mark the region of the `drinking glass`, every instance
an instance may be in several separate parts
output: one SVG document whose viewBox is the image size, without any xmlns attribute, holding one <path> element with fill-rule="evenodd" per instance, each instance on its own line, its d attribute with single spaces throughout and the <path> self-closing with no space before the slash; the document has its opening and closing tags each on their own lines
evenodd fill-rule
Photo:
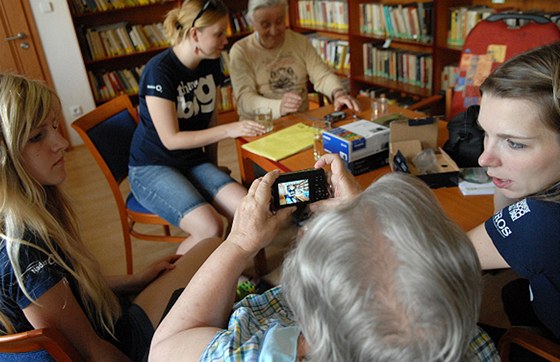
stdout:
<svg viewBox="0 0 560 362">
<path fill-rule="evenodd" d="M 271 132 L 273 129 L 272 111 L 271 108 L 267 107 L 260 107 L 255 109 L 254 114 L 254 120 L 259 123 L 263 125 L 265 128 L 265 133 Z"/>
</svg>

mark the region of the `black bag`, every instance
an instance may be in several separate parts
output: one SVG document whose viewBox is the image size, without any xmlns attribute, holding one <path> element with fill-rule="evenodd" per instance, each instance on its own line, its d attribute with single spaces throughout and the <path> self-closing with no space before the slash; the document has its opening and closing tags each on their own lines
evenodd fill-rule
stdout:
<svg viewBox="0 0 560 362">
<path fill-rule="evenodd" d="M 449 136 L 448 141 L 444 144 L 443 149 L 457 164 L 460 168 L 469 167 L 478 167 L 478 159 L 483 151 L 484 132 L 480 127 L 477 122 L 480 107 L 477 105 L 469 106 L 466 111 L 459 114 L 449 121 L 447 126 Z"/>
</svg>

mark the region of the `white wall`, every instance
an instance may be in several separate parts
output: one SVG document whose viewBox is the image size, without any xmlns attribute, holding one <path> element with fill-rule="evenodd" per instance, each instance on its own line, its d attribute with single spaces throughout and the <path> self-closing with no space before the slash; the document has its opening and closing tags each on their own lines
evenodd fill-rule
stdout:
<svg viewBox="0 0 560 362">
<path fill-rule="evenodd" d="M 83 113 L 95 108 L 95 102 L 88 82 L 87 75 L 73 24 L 67 0 L 29 0 L 32 8 L 33 13 L 47 61 L 54 83 L 55 88 L 61 100 L 64 116 L 70 136 L 72 145 L 82 144 L 81 139 L 70 126 L 74 118 L 71 111 L 74 106 L 81 106 Z"/>
</svg>

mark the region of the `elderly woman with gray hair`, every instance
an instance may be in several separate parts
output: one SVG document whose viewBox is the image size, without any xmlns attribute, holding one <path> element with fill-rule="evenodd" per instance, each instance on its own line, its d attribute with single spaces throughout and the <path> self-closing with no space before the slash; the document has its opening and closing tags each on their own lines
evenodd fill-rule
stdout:
<svg viewBox="0 0 560 362">
<path fill-rule="evenodd" d="M 318 160 L 316 168 L 331 164 L 331 181 L 336 198 L 328 201 L 332 204 L 309 222 L 283 266 L 282 285 L 259 295 L 250 295 L 233 306 L 235 287 L 239 276 L 258 251 L 269 244 L 279 226 L 290 217 L 290 209 L 282 209 L 275 213 L 270 213 L 271 186 L 279 174 L 275 170 L 254 182 L 236 214 L 230 235 L 209 258 L 189 284 L 156 332 L 150 352 L 150 360 L 235 361 L 412 361 L 499 361 L 494 345 L 476 325 L 482 290 L 480 266 L 476 252 L 465 233 L 447 218 L 427 186 L 411 176 L 395 174 L 385 176 L 361 193 L 338 156 L 329 154 Z"/>
<path fill-rule="evenodd" d="M 345 106 L 351 109 L 359 110 L 359 103 L 348 94 L 339 78 L 323 61 L 305 36 L 286 28 L 287 0 L 248 0 L 248 18 L 254 28 L 254 33 L 236 42 L 230 50 L 230 69 L 231 79 L 240 117 L 252 119 L 254 108 L 266 106 L 271 108 L 275 119 L 287 114 L 308 109 L 307 82 L 311 81 L 317 91 L 329 97 L 337 110 Z"/>
</svg>

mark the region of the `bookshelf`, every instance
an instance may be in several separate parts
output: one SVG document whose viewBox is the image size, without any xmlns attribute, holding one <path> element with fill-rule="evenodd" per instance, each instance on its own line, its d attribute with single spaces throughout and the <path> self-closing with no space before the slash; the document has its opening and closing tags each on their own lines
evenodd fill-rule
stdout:
<svg viewBox="0 0 560 362">
<path fill-rule="evenodd" d="M 133 103 L 137 104 L 138 82 L 144 65 L 155 55 L 168 47 L 162 25 L 165 15 L 171 10 L 181 5 L 183 0 L 68 0 L 73 20 L 74 27 L 80 46 L 82 56 L 96 104 L 100 104 L 120 94 L 125 93 L 131 96 Z M 229 9 L 228 46 L 251 32 L 244 17 L 247 1 L 226 0 L 225 2 Z M 237 117 L 231 97 L 231 86 L 226 82 L 220 93 L 221 99 L 229 97 L 229 99 L 219 100 L 220 122 L 236 121 Z"/>
<path fill-rule="evenodd" d="M 486 7 L 495 11 L 510 10 L 556 12 L 560 11 L 560 2 L 541 0 L 507 0 L 502 4 L 494 4 L 492 0 L 298 0 L 289 0 L 290 21 L 294 30 L 307 33 L 315 32 L 321 36 L 341 40 L 348 43 L 350 56 L 349 70 L 341 74 L 349 79 L 351 93 L 355 95 L 361 90 L 381 88 L 408 96 L 418 100 L 438 93 L 442 90 L 441 75 L 445 66 L 459 62 L 461 50 L 461 41 L 449 42 L 450 19 L 454 10 L 463 7 Z M 345 26 L 332 26 L 333 19 L 343 19 Z"/>
</svg>

